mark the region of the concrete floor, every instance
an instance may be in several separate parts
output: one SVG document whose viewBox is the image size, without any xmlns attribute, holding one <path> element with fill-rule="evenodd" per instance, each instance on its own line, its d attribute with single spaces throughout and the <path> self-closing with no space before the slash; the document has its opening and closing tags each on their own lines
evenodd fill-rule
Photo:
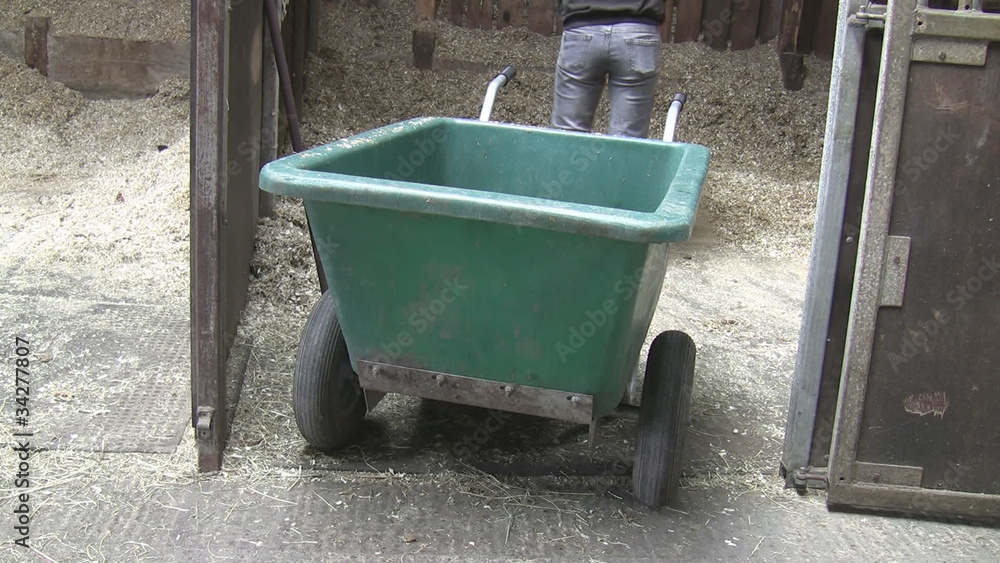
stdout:
<svg viewBox="0 0 1000 563">
<path fill-rule="evenodd" d="M 712 241 L 699 237 L 676 249 L 666 287 L 696 287 L 696 292 L 665 291 L 654 330 L 678 326 L 692 332 L 701 346 L 692 431 L 686 453 L 687 484 L 671 507 L 652 512 L 631 501 L 629 477 L 605 469 L 620 456 L 628 456 L 632 422 L 608 426 L 600 438 L 609 448 L 574 458 L 585 436 L 563 433 L 568 447 L 545 450 L 549 434 L 563 430 L 526 418 L 513 421 L 480 458 L 485 463 L 502 459 L 521 476 L 492 478 L 467 467 L 443 467 L 449 448 L 410 447 L 425 443 L 418 431 L 401 437 L 395 425 L 377 422 L 392 450 L 371 445 L 363 462 L 344 472 L 345 460 L 302 449 L 296 466 L 264 465 L 258 475 L 231 457 L 229 470 L 217 475 L 196 475 L 190 432 L 170 464 L 168 454 L 34 452 L 30 550 L 6 542 L 0 548 L 0 561 L 624 561 L 774 561 L 830 559 L 840 561 L 1000 561 L 1000 529 L 958 523 L 828 511 L 819 491 L 803 497 L 784 489 L 775 473 L 788 373 L 794 353 L 794 330 L 800 305 L 804 261 L 786 263 L 786 275 L 771 275 L 777 262 L 755 257 L 739 258 L 710 249 Z M 470 429 L 461 423 L 441 426 L 441 408 L 432 404 L 392 416 L 406 418 L 396 426 L 432 429 L 437 440 L 458 439 Z M 736 320 L 759 317 L 747 330 L 786 335 L 763 338 L 760 349 L 747 345 L 747 334 L 718 332 L 712 320 L 731 318 L 738 302 L 747 308 Z M 768 387 L 753 383 L 740 369 L 781 380 Z M 5 510 L 11 522 L 16 490 L 3 489 Z M 0 466 L 14 469 L 17 461 L 9 448 L 0 457 Z M 579 468 L 578 475 L 563 475 L 571 467 Z M 732 393 L 717 386 L 730 382 Z M 8 524 L 7 541 L 16 538 Z M 545 465 L 554 456 L 563 463 Z M 237 420 L 237 435 L 246 421 Z"/>
<path fill-rule="evenodd" d="M 1000 533 L 996 529 L 878 516 L 828 512 L 818 496 L 746 494 L 738 497 L 724 490 L 683 491 L 676 509 L 650 512 L 618 498 L 614 487 L 541 497 L 526 496 L 492 503 L 446 489 L 431 476 L 363 477 L 346 486 L 334 473 L 317 479 L 248 483 L 218 478 L 150 493 L 99 480 L 78 495 L 74 505 L 38 511 L 34 525 L 38 535 L 32 545 L 54 561 L 387 561 L 711 561 L 728 560 L 761 561 L 817 560 L 854 561 L 996 561 L 1000 555 Z M 4 548 L 3 561 L 38 561 L 30 552 Z M 528 479 L 525 491 L 545 484 Z"/>
</svg>

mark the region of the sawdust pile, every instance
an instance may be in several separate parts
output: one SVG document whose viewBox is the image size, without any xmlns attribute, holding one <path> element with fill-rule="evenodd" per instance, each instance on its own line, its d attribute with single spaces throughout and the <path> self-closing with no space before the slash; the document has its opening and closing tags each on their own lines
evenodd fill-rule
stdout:
<svg viewBox="0 0 1000 563">
<path fill-rule="evenodd" d="M 55 35 L 65 36 L 69 35 L 153 41 L 176 42 L 186 41 L 189 37 L 191 1 L 187 0 L 89 0 L 85 1 L 45 0 L 5 0 L 4 7 L 0 12 L 0 30 L 15 31 L 23 30 L 25 20 L 30 17 L 51 17 L 50 32 Z"/>
<path fill-rule="evenodd" d="M 110 299 L 141 300 L 155 294 L 163 299 L 186 299 L 188 281 L 188 87 L 185 79 L 171 79 L 163 84 L 159 93 L 148 99 L 116 100 L 88 100 L 5 57 L 0 57 L 0 72 L 5 86 L 0 95 L 0 148 L 6 164 L 0 174 L 4 204 L 0 222 L 9 250 L 3 259 L 7 264 L 25 260 L 27 269 L 41 268 L 52 273 L 37 280 L 42 286 L 60 276 L 76 277 Z M 117 283 L 108 284 L 102 275 L 112 276 Z"/>
<path fill-rule="evenodd" d="M 703 202 L 724 245 L 778 255 L 801 254 L 810 242 L 822 147 L 830 63 L 816 59 L 807 59 L 808 76 L 803 90 L 789 93 L 783 87 L 773 44 L 744 51 L 720 53 L 698 43 L 664 45 L 660 86 L 650 137 L 660 138 L 670 97 L 675 92 L 686 92 L 689 102 L 681 119 L 676 139 L 702 144 L 712 149 L 712 166 Z M 485 31 L 460 28 L 440 20 L 428 25 L 438 32 L 436 52 L 438 71 L 418 71 L 411 66 L 412 2 L 398 2 L 383 10 L 343 2 L 329 9 L 321 29 L 321 49 L 310 62 L 303 120 L 307 144 L 316 145 L 392 122 L 419 116 L 477 117 L 487 81 L 507 63 L 519 67 L 518 79 L 499 94 L 492 119 L 547 127 L 552 95 L 553 70 L 560 39 L 536 35 L 522 28 Z M 607 99 L 603 98 L 596 126 L 599 132 L 607 126 Z"/>
</svg>

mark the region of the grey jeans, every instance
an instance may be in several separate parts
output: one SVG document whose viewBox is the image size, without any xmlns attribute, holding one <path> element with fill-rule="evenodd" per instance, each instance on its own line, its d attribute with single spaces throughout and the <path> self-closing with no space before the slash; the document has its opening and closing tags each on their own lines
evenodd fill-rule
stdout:
<svg viewBox="0 0 1000 563">
<path fill-rule="evenodd" d="M 557 62 L 553 100 L 552 123 L 556 128 L 588 132 L 592 130 L 594 116 L 606 79 L 610 104 L 609 134 L 637 137 L 647 137 L 660 66 L 661 41 L 658 27 L 650 24 L 619 23 L 610 25 L 588 25 L 564 30 Z"/>
</svg>

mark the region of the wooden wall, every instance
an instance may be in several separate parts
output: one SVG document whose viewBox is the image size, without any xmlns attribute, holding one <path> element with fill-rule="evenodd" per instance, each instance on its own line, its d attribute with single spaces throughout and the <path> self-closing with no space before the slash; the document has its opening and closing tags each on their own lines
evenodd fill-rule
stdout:
<svg viewBox="0 0 1000 563">
<path fill-rule="evenodd" d="M 814 52 L 825 59 L 832 56 L 832 41 L 836 25 L 838 0 L 708 0 L 665 0 L 668 17 L 661 29 L 663 41 L 674 42 L 701 41 L 718 50 L 737 50 L 750 48 L 770 41 L 778 37 L 788 5 L 796 3 L 804 17 L 797 24 L 799 53 Z M 419 19 L 443 18 L 458 26 L 482 29 L 498 29 L 510 26 L 526 27 L 536 33 L 551 35 L 561 33 L 561 24 L 555 0 L 417 0 L 417 14 Z"/>
</svg>

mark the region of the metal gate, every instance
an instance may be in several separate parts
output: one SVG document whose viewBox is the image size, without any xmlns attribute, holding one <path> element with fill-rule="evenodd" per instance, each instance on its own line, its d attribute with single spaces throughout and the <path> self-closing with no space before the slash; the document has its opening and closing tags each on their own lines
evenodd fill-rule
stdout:
<svg viewBox="0 0 1000 563">
<path fill-rule="evenodd" d="M 888 5 L 841 1 L 815 240 L 782 465 L 789 486 L 828 486 L 828 504 L 926 514 L 1000 518 L 1000 411 L 992 405 L 1000 395 L 1000 346 L 995 345 L 1000 323 L 1000 51 L 1000 15 L 983 11 L 983 2 L 959 2 L 957 8 L 931 8 L 926 0 L 891 0 Z"/>
<path fill-rule="evenodd" d="M 246 298 L 258 215 L 269 211 L 270 199 L 259 197 L 258 177 L 261 166 L 276 155 L 282 123 L 279 119 L 276 74 L 264 21 L 263 0 L 192 0 L 191 214 L 192 421 L 196 427 L 200 471 L 220 470 L 242 373 L 227 373 L 226 367 Z M 304 89 L 305 61 L 311 21 L 315 21 L 318 3 L 307 0 L 293 0 L 287 4 L 285 31 L 295 96 L 300 98 Z"/>
<path fill-rule="evenodd" d="M 193 0 L 192 5 L 192 90 L 191 133 L 192 137 L 191 224 L 192 265 L 191 274 L 192 332 L 192 416 L 199 448 L 199 468 L 204 471 L 221 469 L 223 449 L 229 434 L 226 365 L 246 296 L 257 214 L 257 174 L 259 170 L 263 9 L 261 0 L 246 1 L 232 7 L 226 0 Z"/>
</svg>

